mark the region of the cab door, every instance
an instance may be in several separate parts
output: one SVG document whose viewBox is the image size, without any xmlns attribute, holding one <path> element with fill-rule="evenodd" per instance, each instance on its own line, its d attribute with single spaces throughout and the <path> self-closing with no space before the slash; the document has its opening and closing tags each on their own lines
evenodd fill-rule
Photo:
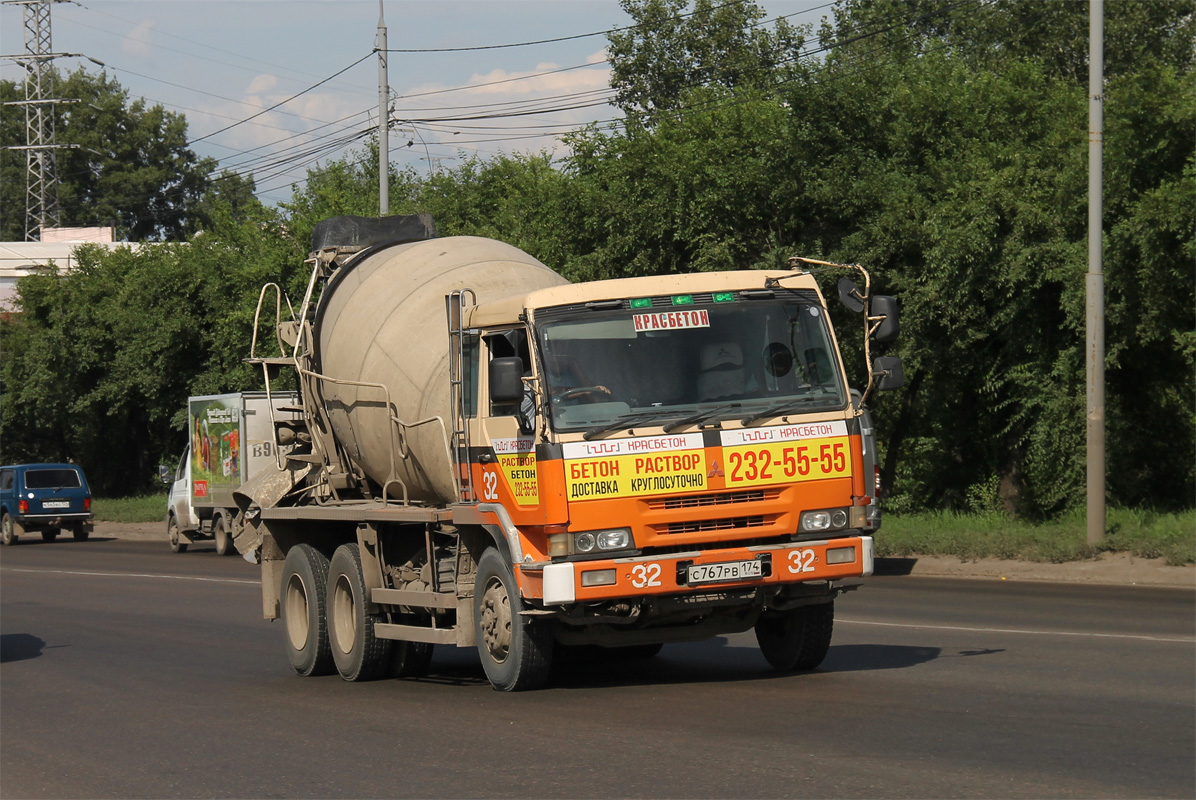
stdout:
<svg viewBox="0 0 1196 800">
<path fill-rule="evenodd" d="M 170 493 L 170 504 L 181 530 L 195 531 L 199 528 L 199 521 L 191 503 L 191 486 L 190 477 L 191 461 L 190 444 L 185 449 L 176 469 Z"/>
<path fill-rule="evenodd" d="M 481 336 L 479 378 L 482 385 L 475 436 L 471 437 L 478 458 L 475 467 L 475 490 L 480 502 L 499 502 L 505 507 L 516 525 L 542 524 L 546 522 L 541 494 L 540 455 L 545 449 L 538 446 L 537 437 L 541 420 L 534 386 L 535 368 L 530 354 L 526 329 L 521 327 L 506 330 L 488 331 Z M 520 401 L 499 402 L 491 399 L 489 363 L 497 358 L 520 358 L 526 391 Z"/>
</svg>

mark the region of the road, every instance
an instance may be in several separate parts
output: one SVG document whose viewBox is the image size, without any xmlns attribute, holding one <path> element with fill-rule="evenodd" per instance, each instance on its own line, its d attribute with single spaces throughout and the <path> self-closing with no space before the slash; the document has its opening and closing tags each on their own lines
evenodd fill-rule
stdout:
<svg viewBox="0 0 1196 800">
<path fill-rule="evenodd" d="M 648 663 L 575 665 L 541 692 L 507 695 L 489 689 L 473 651 L 439 648 L 428 679 L 350 684 L 336 676 L 303 680 L 288 670 L 278 625 L 261 619 L 256 567 L 199 545 L 177 556 L 162 542 L 102 539 L 85 542 L 25 542 L 0 552 L 0 796 L 19 797 L 1064 797 L 1193 797 L 1196 793 L 1196 594 L 1191 590 L 894 577 L 877 577 L 839 600 L 834 645 L 816 673 L 779 676 L 769 671 L 750 634 L 670 647 Z"/>
</svg>

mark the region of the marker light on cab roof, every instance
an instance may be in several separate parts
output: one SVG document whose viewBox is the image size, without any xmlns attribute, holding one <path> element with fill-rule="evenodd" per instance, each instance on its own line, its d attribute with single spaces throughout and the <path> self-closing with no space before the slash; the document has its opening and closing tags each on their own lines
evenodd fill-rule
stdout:
<svg viewBox="0 0 1196 800">
<path fill-rule="evenodd" d="M 693 295 L 686 294 L 684 295 L 677 295 L 672 297 L 672 303 L 674 306 L 681 305 L 694 305 Z"/>
<path fill-rule="evenodd" d="M 651 307 L 653 301 L 649 298 L 637 298 L 630 300 L 630 308 L 634 309 L 641 308 Z"/>
</svg>

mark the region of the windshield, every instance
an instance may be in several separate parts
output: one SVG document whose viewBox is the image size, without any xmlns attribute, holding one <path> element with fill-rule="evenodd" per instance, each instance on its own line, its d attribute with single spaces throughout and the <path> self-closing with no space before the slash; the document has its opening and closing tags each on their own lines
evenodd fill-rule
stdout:
<svg viewBox="0 0 1196 800">
<path fill-rule="evenodd" d="M 667 428 L 733 418 L 767 417 L 774 408 L 779 413 L 843 408 L 846 396 L 825 316 L 812 293 L 793 292 L 766 299 L 747 299 L 728 293 L 716 296 L 733 300 L 683 306 L 659 305 L 638 310 L 547 309 L 538 316 L 537 330 L 553 428 L 559 431 L 586 430 L 592 433 L 637 425 L 661 425 Z"/>
</svg>

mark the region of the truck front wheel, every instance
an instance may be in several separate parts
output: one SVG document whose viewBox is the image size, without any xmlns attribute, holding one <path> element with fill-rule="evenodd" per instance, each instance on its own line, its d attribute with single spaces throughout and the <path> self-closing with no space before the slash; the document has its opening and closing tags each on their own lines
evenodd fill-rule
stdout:
<svg viewBox="0 0 1196 800">
<path fill-rule="evenodd" d="M 335 552 L 330 565 L 327 583 L 329 635 L 332 657 L 341 676 L 348 681 L 374 680 L 385 674 L 390 666 L 392 641 L 375 637 L 375 624 L 384 621 L 381 616 L 366 614 L 367 598 L 358 543 L 349 543 L 340 546 Z"/>
<path fill-rule="evenodd" d="M 766 611 L 761 614 L 755 626 L 755 633 L 762 653 L 771 666 L 778 671 L 811 670 L 819 666 L 828 653 L 833 631 L 834 601 L 815 605 L 802 606 L 784 611 Z"/>
<path fill-rule="evenodd" d="M 182 541 L 179 526 L 176 518 L 172 514 L 168 520 L 167 528 L 171 551 L 175 553 L 181 553 L 187 550 L 188 544 Z"/>
<path fill-rule="evenodd" d="M 233 543 L 233 539 L 230 534 L 228 524 L 223 516 L 218 516 L 213 523 L 213 532 L 217 554 L 223 556 L 236 554 L 236 549 Z"/>
<path fill-rule="evenodd" d="M 280 615 L 283 623 L 285 643 L 291 665 L 300 676 L 311 676 L 330 674 L 334 665 L 331 653 L 327 628 L 326 591 L 330 562 L 321 552 L 306 544 L 300 544 L 291 548 L 285 559 L 280 589 Z"/>
<path fill-rule="evenodd" d="M 494 688 L 501 691 L 516 691 L 540 688 L 547 681 L 551 667 L 554 640 L 551 630 L 543 621 L 520 615 L 523 607 L 512 569 L 506 559 L 494 548 L 488 548 L 479 559 L 475 584 L 474 619 L 477 646 L 486 675 Z"/>
</svg>

